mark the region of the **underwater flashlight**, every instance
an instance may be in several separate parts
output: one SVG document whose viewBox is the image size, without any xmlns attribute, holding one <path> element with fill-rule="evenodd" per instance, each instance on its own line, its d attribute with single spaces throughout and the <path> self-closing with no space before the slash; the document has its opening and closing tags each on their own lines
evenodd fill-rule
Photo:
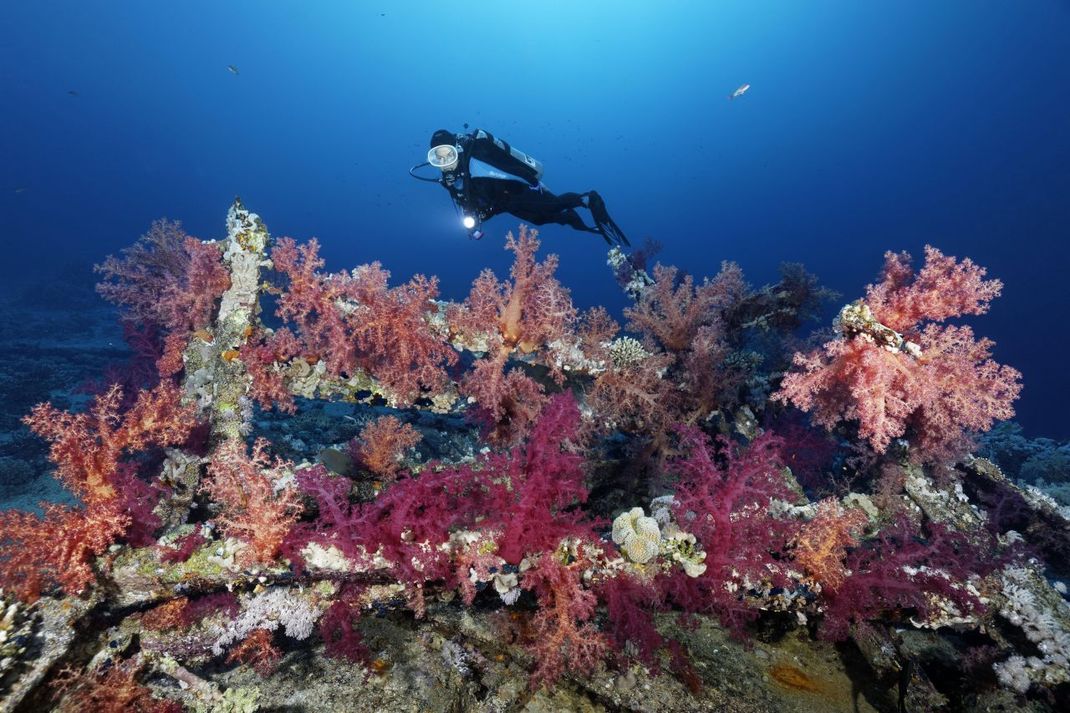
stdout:
<svg viewBox="0 0 1070 713">
<path fill-rule="evenodd" d="M 475 227 L 476 223 L 475 218 L 469 215 L 464 215 L 462 223 L 466 229 L 470 230 Z"/>
</svg>

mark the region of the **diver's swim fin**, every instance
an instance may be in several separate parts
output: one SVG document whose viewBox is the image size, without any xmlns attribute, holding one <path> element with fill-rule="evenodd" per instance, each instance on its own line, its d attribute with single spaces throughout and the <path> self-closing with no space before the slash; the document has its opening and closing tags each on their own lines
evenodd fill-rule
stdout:
<svg viewBox="0 0 1070 713">
<path fill-rule="evenodd" d="M 599 231 L 610 245 L 617 242 L 630 247 L 630 242 L 609 215 L 604 201 L 598 193 L 590 190 L 587 194 L 587 206 Z"/>
</svg>

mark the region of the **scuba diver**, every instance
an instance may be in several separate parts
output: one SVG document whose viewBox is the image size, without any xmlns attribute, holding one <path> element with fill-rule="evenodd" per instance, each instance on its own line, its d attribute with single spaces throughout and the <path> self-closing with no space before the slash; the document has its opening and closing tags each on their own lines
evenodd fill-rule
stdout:
<svg viewBox="0 0 1070 713">
<path fill-rule="evenodd" d="M 439 183 L 446 188 L 462 216 L 462 223 L 474 240 L 483 237 L 482 222 L 501 213 L 508 213 L 532 224 L 559 223 L 582 231 L 600 234 L 610 246 L 618 243 L 629 246 L 627 238 L 608 214 L 604 201 L 597 192 L 553 194 L 541 183 L 542 167 L 540 162 L 480 128 L 468 134 L 455 134 L 446 130 L 435 131 L 431 139 L 427 162 L 412 167 L 409 172 L 414 178 Z M 429 164 L 442 172 L 441 178 L 428 178 L 415 175 L 414 171 Z M 592 215 L 594 227 L 588 226 L 575 210 L 581 207 L 587 208 Z"/>
</svg>

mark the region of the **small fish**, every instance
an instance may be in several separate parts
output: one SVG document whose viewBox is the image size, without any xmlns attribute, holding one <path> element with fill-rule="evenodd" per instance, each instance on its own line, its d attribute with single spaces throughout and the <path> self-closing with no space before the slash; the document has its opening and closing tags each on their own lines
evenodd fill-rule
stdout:
<svg viewBox="0 0 1070 713">
<path fill-rule="evenodd" d="M 68 89 L 67 94 L 73 97 L 75 97 L 79 96 L 79 92 L 75 90 L 69 90 Z"/>
<path fill-rule="evenodd" d="M 231 64 L 227 66 L 227 70 L 231 73 L 235 75 L 240 75 L 239 70 L 235 65 Z"/>
<path fill-rule="evenodd" d="M 751 85 L 748 83 L 744 83 L 731 93 L 727 98 L 730 100 L 740 97 L 746 93 L 750 89 Z"/>
<path fill-rule="evenodd" d="M 15 194 L 19 194 L 24 192 L 28 189 L 25 187 L 20 186 L 15 188 L 14 191 Z"/>
</svg>

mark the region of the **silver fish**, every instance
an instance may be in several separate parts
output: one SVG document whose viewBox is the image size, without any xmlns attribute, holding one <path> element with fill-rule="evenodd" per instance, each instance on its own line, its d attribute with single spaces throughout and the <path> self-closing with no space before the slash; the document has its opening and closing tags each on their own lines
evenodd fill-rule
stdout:
<svg viewBox="0 0 1070 713">
<path fill-rule="evenodd" d="M 741 96 L 747 92 L 751 86 L 749 83 L 744 83 L 735 90 L 727 97 L 730 101 Z"/>
<path fill-rule="evenodd" d="M 227 66 L 227 70 L 233 74 L 235 75 L 239 75 L 239 71 L 237 67 L 236 66 L 231 64 Z"/>
</svg>

